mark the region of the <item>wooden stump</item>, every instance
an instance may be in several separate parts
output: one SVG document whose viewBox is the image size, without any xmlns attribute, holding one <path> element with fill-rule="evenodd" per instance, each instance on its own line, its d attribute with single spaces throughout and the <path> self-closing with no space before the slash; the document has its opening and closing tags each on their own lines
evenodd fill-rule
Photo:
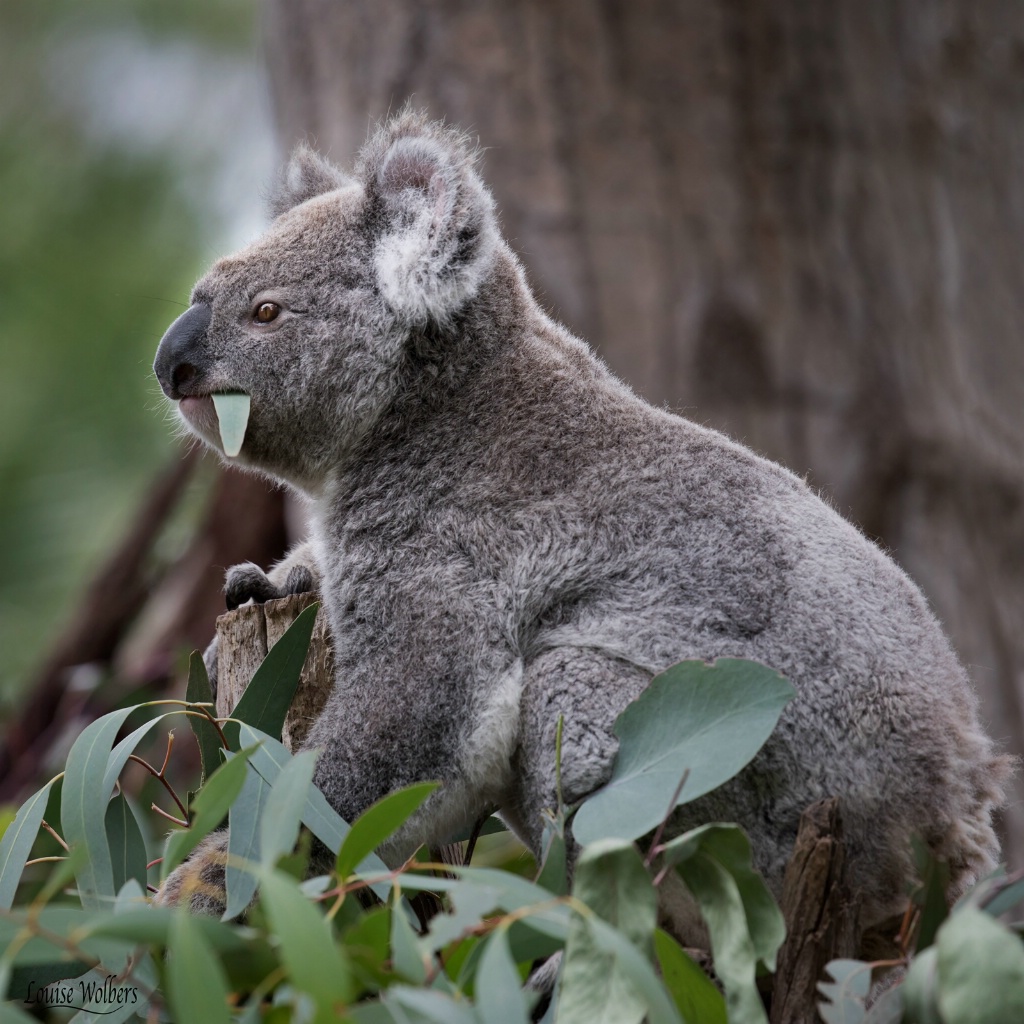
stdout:
<svg viewBox="0 0 1024 1024">
<path fill-rule="evenodd" d="M 793 853 L 785 872 L 781 905 L 787 928 L 787 937 L 780 951 L 772 996 L 770 1024 L 816 1024 L 820 1020 L 816 1008 L 819 997 L 816 986 L 827 963 L 836 958 L 856 958 L 860 941 L 856 903 L 847 880 L 839 801 L 835 798 L 816 802 L 804 811 Z"/>
<path fill-rule="evenodd" d="M 261 604 L 246 605 L 219 617 L 216 624 L 218 647 L 216 712 L 221 718 L 230 714 L 270 648 L 274 646 L 301 611 L 317 600 L 316 593 L 304 593 Z M 299 749 L 313 722 L 321 712 L 333 687 L 334 659 L 323 610 L 317 616 L 307 657 L 296 693 L 282 730 L 282 741 L 291 752 Z"/>
</svg>

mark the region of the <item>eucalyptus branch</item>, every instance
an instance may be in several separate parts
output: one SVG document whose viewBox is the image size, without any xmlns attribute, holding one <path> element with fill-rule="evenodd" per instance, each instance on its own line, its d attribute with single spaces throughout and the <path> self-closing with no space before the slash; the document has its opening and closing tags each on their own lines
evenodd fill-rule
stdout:
<svg viewBox="0 0 1024 1024">
<path fill-rule="evenodd" d="M 68 846 L 64 840 L 48 822 L 45 819 L 41 821 L 41 827 L 47 831 L 58 843 L 68 854 L 70 851 Z"/>
<path fill-rule="evenodd" d="M 480 837 L 484 825 L 490 815 L 489 813 L 480 817 L 475 824 L 468 840 L 463 863 L 468 866 L 475 851 L 475 847 Z"/>
<path fill-rule="evenodd" d="M 666 813 L 659 824 L 653 838 L 644 862 L 645 867 L 649 869 L 655 857 L 661 850 L 661 840 L 668 821 L 677 804 L 682 791 L 689 776 L 690 769 L 686 768 L 672 796 Z M 659 879 L 664 875 L 660 874 Z M 659 884 L 656 880 L 655 885 Z"/>
<path fill-rule="evenodd" d="M 197 707 L 203 712 L 202 716 L 197 715 L 192 711 L 186 711 L 185 714 L 197 717 L 202 717 L 214 727 L 218 734 L 222 747 L 226 750 L 230 749 L 228 741 L 219 721 L 209 710 L 209 705 L 205 704 L 196 704 L 191 707 Z"/>
<path fill-rule="evenodd" d="M 31 907 L 26 916 L 24 924 L 13 938 L 5 953 L 5 957 L 13 959 L 23 946 L 35 936 L 68 954 L 71 959 L 82 961 L 88 965 L 90 969 L 95 970 L 109 978 L 118 979 L 118 974 L 105 966 L 102 961 L 88 953 L 71 940 L 43 926 L 38 920 L 39 908 Z M 139 983 L 147 998 L 151 998 L 156 994 L 156 990 Z M 12 911 L 0 910 L 0 917 L 11 918 L 15 916 Z"/>
<path fill-rule="evenodd" d="M 164 761 L 159 772 L 143 758 L 133 753 L 128 758 L 143 766 L 153 777 L 157 779 L 173 799 L 185 820 L 185 827 L 187 827 L 187 820 L 188 814 L 185 806 L 166 777 L 166 770 L 169 762 L 174 740 L 174 733 L 172 729 L 168 734 L 167 745 Z M 158 808 L 154 804 L 154 809 L 163 814 Z"/>
<path fill-rule="evenodd" d="M 154 803 L 152 803 L 151 808 L 153 811 L 181 828 L 189 828 L 189 821 L 177 818 L 164 810 Z"/>
</svg>

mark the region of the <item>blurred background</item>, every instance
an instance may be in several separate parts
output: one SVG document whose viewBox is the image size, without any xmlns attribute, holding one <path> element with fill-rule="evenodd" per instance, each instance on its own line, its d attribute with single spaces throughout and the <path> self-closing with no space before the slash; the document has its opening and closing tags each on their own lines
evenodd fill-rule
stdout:
<svg viewBox="0 0 1024 1024">
<path fill-rule="evenodd" d="M 372 123 L 409 99 L 478 135 L 505 230 L 544 303 L 650 400 L 725 431 L 802 475 L 894 556 L 922 586 L 976 682 L 987 727 L 1011 751 L 1024 754 L 1024 23 L 1010 0 L 632 0 L 484 0 L 471 4 L 447 0 L 191 0 L 170 5 L 131 0 L 5 0 L 0 12 L 0 287 L 6 313 L 0 333 L 0 695 L 5 723 L 0 758 L 0 800 L 12 800 L 59 762 L 67 740 L 91 714 L 181 685 L 181 656 L 211 637 L 223 568 L 245 558 L 268 564 L 297 532 L 283 495 L 195 456 L 176 443 L 149 367 L 161 332 L 187 303 L 190 284 L 211 260 L 255 235 L 263 222 L 261 191 L 293 143 L 304 137 L 346 166 Z M 1024 803 L 1018 786 L 1004 815 L 1008 859 L 1024 864 Z"/>
</svg>

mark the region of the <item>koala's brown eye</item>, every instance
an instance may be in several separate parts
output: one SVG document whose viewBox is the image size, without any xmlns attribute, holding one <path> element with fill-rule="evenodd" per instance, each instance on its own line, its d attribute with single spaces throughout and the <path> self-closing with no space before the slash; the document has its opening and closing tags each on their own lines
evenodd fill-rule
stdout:
<svg viewBox="0 0 1024 1024">
<path fill-rule="evenodd" d="M 276 303 L 267 301 L 260 304 L 255 313 L 255 320 L 259 323 L 269 323 L 276 319 L 281 311 L 281 307 Z"/>
</svg>

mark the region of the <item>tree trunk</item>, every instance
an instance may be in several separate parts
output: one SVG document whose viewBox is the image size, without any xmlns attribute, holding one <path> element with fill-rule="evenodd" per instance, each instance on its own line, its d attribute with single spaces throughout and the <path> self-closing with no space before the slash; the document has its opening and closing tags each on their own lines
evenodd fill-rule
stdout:
<svg viewBox="0 0 1024 1024">
<path fill-rule="evenodd" d="M 977 683 L 991 730 L 1016 753 L 1024 753 L 1024 467 L 1024 263 L 1020 258 L 1024 203 L 1024 29 L 1014 2 L 951 0 L 773 0 L 482 0 L 474 5 L 447 0 L 267 0 L 266 47 L 283 142 L 309 137 L 338 162 L 348 164 L 369 126 L 408 99 L 477 133 L 486 149 L 483 171 L 497 196 L 505 231 L 546 304 L 645 396 L 729 433 L 808 478 L 897 558 L 924 589 Z M 1007 812 L 1008 855 L 1024 860 L 1024 802 L 1018 789 Z"/>
</svg>

